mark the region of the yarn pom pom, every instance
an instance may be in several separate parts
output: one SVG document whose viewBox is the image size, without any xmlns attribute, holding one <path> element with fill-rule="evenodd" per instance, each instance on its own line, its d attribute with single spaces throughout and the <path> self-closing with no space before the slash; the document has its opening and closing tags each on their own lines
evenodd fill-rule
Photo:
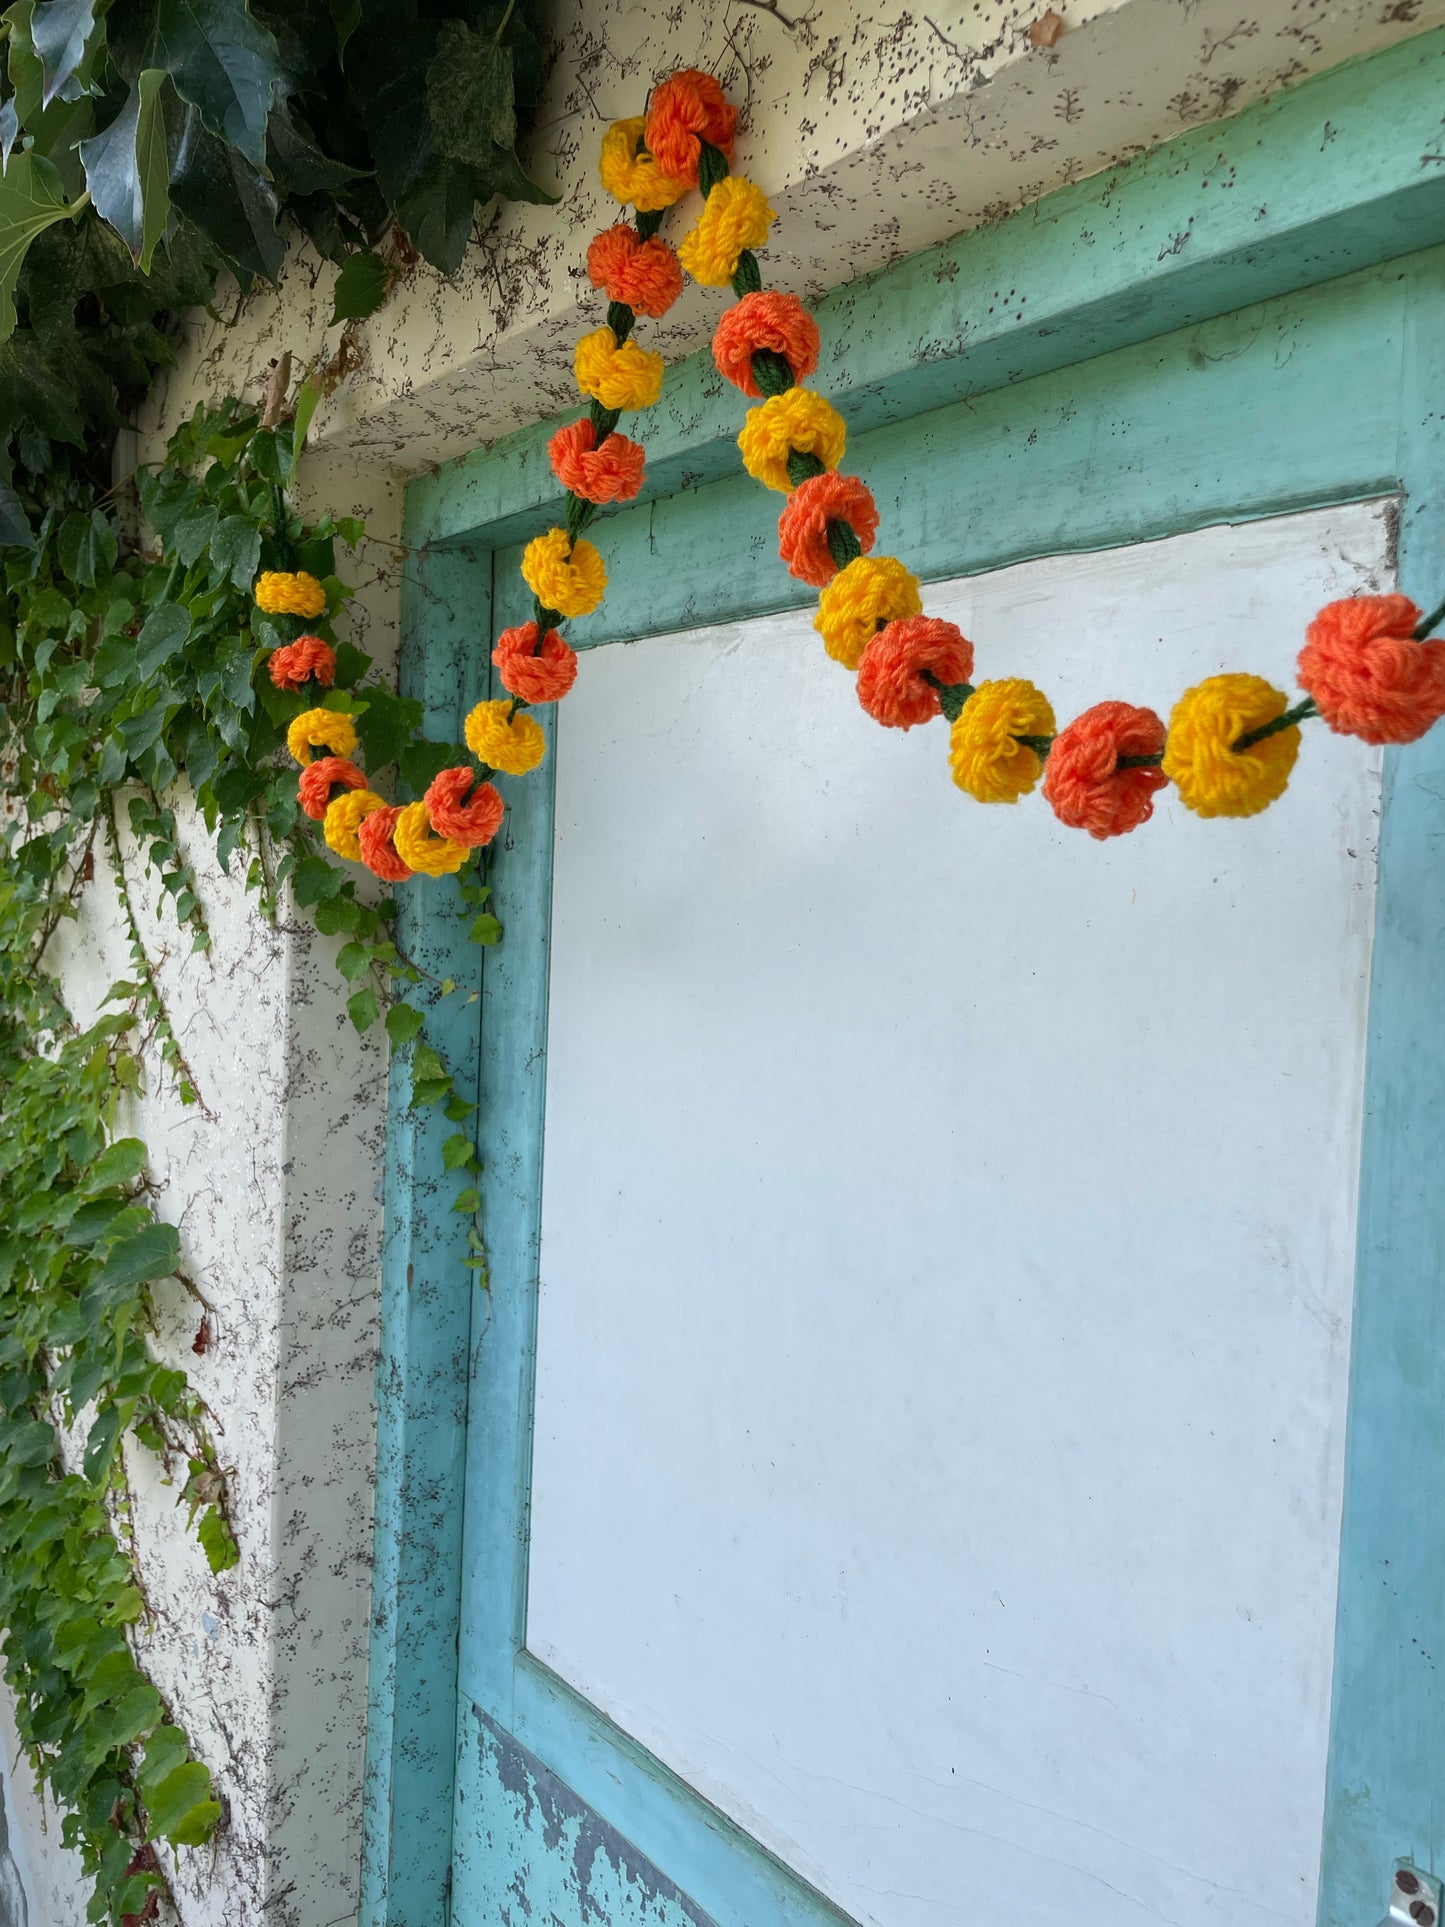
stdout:
<svg viewBox="0 0 1445 1927">
<path fill-rule="evenodd" d="M 1331 729 L 1376 744 L 1404 744 L 1420 738 L 1445 712 L 1445 641 L 1416 641 L 1412 632 L 1421 621 L 1418 606 L 1403 594 L 1349 598 L 1326 605 L 1308 627 L 1306 644 L 1298 656 L 1298 677 Z"/>
<path fill-rule="evenodd" d="M 817 369 L 821 340 L 817 323 L 795 295 L 751 291 L 724 312 L 715 331 L 711 350 L 719 372 L 752 400 L 761 396 L 752 367 L 752 356 L 763 349 L 779 355 L 789 364 L 795 384 L 802 382 Z"/>
<path fill-rule="evenodd" d="M 657 319 L 665 315 L 683 291 L 683 271 L 675 251 L 656 235 L 642 241 L 632 225 L 622 222 L 599 233 L 588 246 L 587 267 L 593 286 L 606 292 L 609 301 L 627 305 L 637 312 Z"/>
<path fill-rule="evenodd" d="M 539 637 L 539 625 L 534 621 L 503 631 L 493 651 L 492 660 L 498 670 L 504 687 L 512 694 L 529 704 L 543 704 L 561 700 L 573 686 L 577 672 L 577 655 L 558 633 L 551 629 Z"/>
<path fill-rule="evenodd" d="M 1283 729 L 1242 751 L 1235 747 L 1241 738 L 1284 714 L 1287 696 L 1260 677 L 1239 673 L 1213 676 L 1183 694 L 1171 713 L 1162 771 L 1174 783 L 1185 806 L 1201 816 L 1247 817 L 1263 811 L 1284 792 L 1298 754 L 1301 737 L 1297 725 Z"/>
<path fill-rule="evenodd" d="M 967 684 L 973 671 L 974 646 L 953 623 L 923 615 L 892 620 L 868 641 L 859 664 L 857 687 L 859 703 L 877 721 L 889 727 L 908 728 L 928 721 L 940 712 L 939 692 L 923 677 L 926 671 L 944 685 Z"/>
<path fill-rule="evenodd" d="M 411 866 L 398 853 L 393 840 L 396 825 L 402 813 L 400 806 L 384 806 L 368 813 L 358 826 L 357 839 L 361 860 L 370 871 L 384 881 L 398 882 L 405 880 L 414 874 Z"/>
<path fill-rule="evenodd" d="M 1061 822 L 1102 840 L 1134 830 L 1151 817 L 1154 796 L 1169 780 L 1157 765 L 1119 769 L 1119 758 L 1158 755 L 1165 743 L 1165 725 L 1156 712 L 1117 701 L 1105 701 L 1086 710 L 1055 737 L 1048 758 L 1041 792 Z"/>
<path fill-rule="evenodd" d="M 425 801 L 432 826 L 438 834 L 469 848 L 481 847 L 491 842 L 500 826 L 504 811 L 503 799 L 493 784 L 484 781 L 473 788 L 475 773 L 469 766 L 457 766 L 440 771 L 425 791 Z"/>
<path fill-rule="evenodd" d="M 950 762 L 955 784 L 983 803 L 1014 803 L 1035 787 L 1044 762 L 1034 745 L 1017 740 L 1021 737 L 1050 738 L 1056 726 L 1052 708 L 1044 694 L 1028 680 L 1010 678 L 980 683 L 951 727 Z"/>
<path fill-rule="evenodd" d="M 857 668 L 869 641 L 881 625 L 906 617 L 923 614 L 918 581 L 896 557 L 859 557 L 838 573 L 822 592 L 813 625 L 823 637 L 827 654 L 850 670 Z"/>
<path fill-rule="evenodd" d="M 331 687 L 334 681 L 336 661 L 335 651 L 321 638 L 311 635 L 303 635 L 290 644 L 275 648 L 268 659 L 268 672 L 274 686 L 287 691 L 297 691 L 309 680 L 314 680 L 323 687 Z"/>
<path fill-rule="evenodd" d="M 822 589 L 839 570 L 828 543 L 828 523 L 837 521 L 849 525 L 865 556 L 874 546 L 879 518 L 871 493 L 860 479 L 829 471 L 805 480 L 792 492 L 779 518 L 779 552 L 791 575 Z"/>
<path fill-rule="evenodd" d="M 366 788 L 365 776 L 355 763 L 344 757 L 328 756 L 313 761 L 303 768 L 298 783 L 298 799 L 303 812 L 314 821 L 323 821 L 327 813 L 333 788 L 340 786 L 351 791 Z"/>
<path fill-rule="evenodd" d="M 672 75 L 653 91 L 645 123 L 645 145 L 657 167 L 668 177 L 695 186 L 698 182 L 700 141 L 706 141 L 731 159 L 737 115 L 714 76 L 689 68 Z"/>
<path fill-rule="evenodd" d="M 555 476 L 565 489 L 587 501 L 597 504 L 632 499 L 639 491 L 645 474 L 645 452 L 640 445 L 615 431 L 607 435 L 598 448 L 592 421 L 585 417 L 558 430 L 548 443 L 549 458 Z"/>
</svg>

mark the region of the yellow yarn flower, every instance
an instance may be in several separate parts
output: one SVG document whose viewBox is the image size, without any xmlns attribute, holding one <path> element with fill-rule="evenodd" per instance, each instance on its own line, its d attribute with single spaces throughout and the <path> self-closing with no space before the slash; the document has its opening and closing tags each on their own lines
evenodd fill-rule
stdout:
<svg viewBox="0 0 1445 1927">
<path fill-rule="evenodd" d="M 303 767 L 311 762 L 311 749 L 322 746 L 328 754 L 344 758 L 350 758 L 359 744 L 356 727 L 350 714 L 323 708 L 313 708 L 296 717 L 289 726 L 287 733 L 287 747 L 296 762 Z"/>
<path fill-rule="evenodd" d="M 661 355 L 643 350 L 630 338 L 619 346 L 612 328 L 604 326 L 580 338 L 574 353 L 574 371 L 580 392 L 596 399 L 605 410 L 616 411 L 638 409 L 652 406 L 660 396 L 664 366 Z"/>
<path fill-rule="evenodd" d="M 563 528 L 555 527 L 528 543 L 521 565 L 522 576 L 544 607 L 568 618 L 589 614 L 602 602 L 607 583 L 606 567 L 597 548 L 585 539 L 572 540 Z"/>
<path fill-rule="evenodd" d="M 633 205 L 640 212 L 661 210 L 672 205 L 687 192 L 689 183 L 666 177 L 643 147 L 645 116 L 620 120 L 612 124 L 604 135 L 601 146 L 600 173 L 604 186 L 620 203 Z"/>
<path fill-rule="evenodd" d="M 465 740 L 475 756 L 493 769 L 511 775 L 524 775 L 541 762 L 545 753 L 545 737 L 539 724 L 524 710 L 511 714 L 512 704 L 507 700 L 491 700 L 478 703 L 467 716 L 464 727 Z"/>
<path fill-rule="evenodd" d="M 1203 817 L 1248 817 L 1265 809 L 1284 792 L 1298 754 L 1301 731 L 1293 725 L 1240 752 L 1233 747 L 1240 737 L 1283 714 L 1289 698 L 1259 676 L 1237 673 L 1212 676 L 1188 691 L 1178 701 L 1170 717 L 1162 768 L 1176 786 L 1183 805 Z"/>
<path fill-rule="evenodd" d="M 383 798 L 367 789 L 346 791 L 335 797 L 328 807 L 323 823 L 323 835 L 328 846 L 338 855 L 352 862 L 362 861 L 357 831 L 361 822 L 375 810 L 386 807 Z"/>
<path fill-rule="evenodd" d="M 747 472 L 768 487 L 788 494 L 794 486 L 787 473 L 787 455 L 794 450 L 816 454 L 826 469 L 836 469 L 843 457 L 847 430 L 842 418 L 824 398 L 805 388 L 794 387 L 750 409 L 737 440 Z"/>
<path fill-rule="evenodd" d="M 951 727 L 950 760 L 954 783 L 984 803 L 1014 803 L 1034 788 L 1043 770 L 1043 759 L 1035 749 L 1016 740 L 1019 736 L 1052 737 L 1057 731 L 1051 704 L 1037 687 L 1025 679 L 1008 678 L 980 683 Z"/>
<path fill-rule="evenodd" d="M 435 877 L 456 872 L 468 858 L 467 846 L 448 838 L 436 835 L 433 831 L 425 802 L 417 801 L 403 807 L 394 826 L 392 839 L 398 855 L 415 871 Z"/>
<path fill-rule="evenodd" d="M 886 556 L 863 556 L 851 562 L 822 590 L 814 626 L 823 637 L 828 654 L 851 670 L 856 669 L 864 651 L 877 630 L 892 620 L 923 614 L 918 581 L 897 559 Z"/>
<path fill-rule="evenodd" d="M 699 284 L 725 287 L 731 283 L 742 251 L 764 246 L 774 214 L 761 189 L 745 177 L 729 175 L 712 188 L 692 229 L 679 245 L 678 254 L 683 267 Z"/>
<path fill-rule="evenodd" d="M 309 619 L 322 615 L 327 608 L 327 595 L 320 582 L 310 573 L 267 571 L 259 576 L 254 586 L 254 597 L 259 608 L 266 614 L 285 613 Z"/>
</svg>

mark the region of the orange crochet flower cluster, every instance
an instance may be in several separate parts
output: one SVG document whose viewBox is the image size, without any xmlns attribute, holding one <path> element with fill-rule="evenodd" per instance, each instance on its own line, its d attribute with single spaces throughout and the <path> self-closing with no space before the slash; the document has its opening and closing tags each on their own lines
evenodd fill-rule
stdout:
<svg viewBox="0 0 1445 1927">
<path fill-rule="evenodd" d="M 974 647 L 953 624 L 924 616 L 919 582 L 898 559 L 872 554 L 880 517 L 865 483 L 841 471 L 847 431 L 835 409 L 803 385 L 819 366 L 820 329 L 795 296 L 763 292 L 753 248 L 767 229 L 761 218 L 732 265 L 733 303 L 716 326 L 711 352 L 718 371 L 754 403 L 738 441 L 745 466 L 758 480 L 788 496 L 779 520 L 779 554 L 792 575 L 822 591 L 815 623 L 829 655 L 856 673 L 859 703 L 883 726 L 908 729 L 944 713 L 950 724 L 950 764 L 956 784 L 982 802 L 1014 802 L 1038 785 L 1060 822 L 1105 840 L 1147 822 L 1159 791 L 1172 782 L 1183 805 L 1203 816 L 1255 814 L 1282 794 L 1298 754 L 1301 722 L 1317 713 L 1334 729 L 1376 744 L 1412 742 L 1445 713 L 1445 641 L 1426 639 L 1445 611 L 1422 623 L 1418 607 L 1405 596 L 1357 597 L 1331 604 L 1310 624 L 1297 669 L 1307 699 L 1297 704 L 1257 676 L 1211 676 L 1179 699 L 1167 725 L 1153 711 L 1117 701 L 1099 703 L 1058 731 L 1047 697 L 1029 681 L 1008 678 L 972 685 Z M 689 71 L 658 87 L 646 125 L 646 146 L 669 177 L 700 182 L 735 221 L 727 169 L 735 123 L 714 81 Z M 681 260 L 701 281 L 723 280 L 706 214 L 693 234 L 710 236 L 708 248 L 685 243 Z"/>
</svg>

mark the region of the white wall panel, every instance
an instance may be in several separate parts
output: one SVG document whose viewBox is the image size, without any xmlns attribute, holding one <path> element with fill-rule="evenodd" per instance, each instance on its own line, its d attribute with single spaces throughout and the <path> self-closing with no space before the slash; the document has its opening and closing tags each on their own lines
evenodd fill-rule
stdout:
<svg viewBox="0 0 1445 1927">
<path fill-rule="evenodd" d="M 1143 831 L 1107 846 L 1060 827 L 1037 795 L 1015 810 L 980 808 L 950 785 L 943 723 L 902 736 L 871 724 L 803 616 L 593 651 L 560 719 L 529 1646 L 858 1919 L 882 1927 L 994 1927 L 1007 1916 L 1070 1927 L 1232 1927 L 1313 1921 L 1327 1732 L 1379 755 L 1313 725 L 1287 797 L 1259 820 L 1202 824 L 1167 797 Z M 1367 505 L 1018 567 L 927 595 L 979 643 L 978 675 L 1031 674 L 1066 718 L 1110 695 L 1167 707 L 1190 681 L 1244 667 L 1288 685 L 1304 622 L 1321 601 L 1385 578 L 1387 514 Z"/>
</svg>

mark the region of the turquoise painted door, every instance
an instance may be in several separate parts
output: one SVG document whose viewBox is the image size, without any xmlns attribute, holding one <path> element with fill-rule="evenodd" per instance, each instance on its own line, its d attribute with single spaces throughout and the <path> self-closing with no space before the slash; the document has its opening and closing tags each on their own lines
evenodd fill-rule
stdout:
<svg viewBox="0 0 1445 1927">
<path fill-rule="evenodd" d="M 859 873 L 840 968 L 857 976 L 855 1033 L 878 1024 L 906 955 L 875 944 L 868 922 L 945 892 L 932 926 L 1007 925 L 1018 875 L 1048 995 L 988 987 L 986 953 L 964 976 L 951 1078 L 919 1098 L 919 1159 L 968 1122 L 968 1091 L 1048 1090 L 1090 1007 L 1049 1031 L 1075 977 L 1160 1023 L 1132 1067 L 1146 1108 L 1159 1053 L 1172 1053 L 1214 1141 L 1278 1114 L 1252 1162 L 1299 1178 L 1278 1248 L 1235 1300 L 1226 1221 L 1252 1224 L 1247 1156 L 1225 1196 L 1187 1194 L 1165 1236 L 1118 1244 L 1118 1220 L 1150 1207 L 1119 1173 L 1192 1125 L 1187 1101 L 1111 1152 L 1108 1101 L 1080 1137 L 1001 1111 L 950 1189 L 887 1196 L 853 1226 L 832 1163 L 848 1151 L 870 1172 L 868 1109 L 911 1100 L 863 1081 L 861 1114 L 806 1138 L 781 1125 L 768 1163 L 708 1151 L 729 1210 L 653 1239 L 689 1180 L 673 1139 L 728 1102 L 755 1053 L 761 1134 L 820 1074 L 802 1054 L 796 1091 L 776 1067 L 827 999 L 799 983 L 750 1031 L 737 986 L 769 943 L 768 982 L 786 981 L 790 905 L 801 944 L 829 847 L 789 871 L 811 805 L 776 848 L 742 805 L 789 743 L 766 722 L 830 669 L 799 655 L 767 499 L 732 472 L 722 399 L 693 371 L 659 431 L 655 497 L 602 526 L 613 589 L 582 635 L 595 693 L 562 714 L 544 775 L 514 784 L 491 879 L 506 938 L 478 970 L 432 908 L 407 945 L 479 997 L 449 1006 L 452 1058 L 481 1100 L 487 1290 L 459 1303 L 445 1193 L 426 1174 L 444 1127 L 411 1115 L 394 1132 L 366 1914 L 370 1922 L 757 1927 L 988 1927 L 1014 1910 L 1055 1922 L 1304 1920 L 1372 1927 L 1397 1860 L 1445 1860 L 1434 1669 L 1442 1619 L 1440 1209 L 1432 1176 L 1445 1135 L 1445 1068 L 1432 979 L 1445 919 L 1437 861 L 1445 750 L 1434 738 L 1375 767 L 1357 745 L 1309 744 L 1326 781 L 1275 836 L 1157 821 L 1104 866 L 1092 847 L 999 842 L 1022 832 L 950 794 L 936 742 L 929 773 L 958 837 L 916 875 Z M 1430 606 L 1445 592 L 1438 318 L 1445 281 L 1445 241 L 1445 190 L 1419 169 L 1445 55 L 1433 35 L 1055 200 L 824 309 L 851 428 L 849 464 L 875 488 L 890 542 L 1000 665 L 1069 686 L 1068 595 L 1104 667 L 1149 668 L 1149 584 L 1172 584 L 1162 688 L 1234 662 L 1235 635 L 1266 651 L 1278 594 L 1344 593 L 1394 575 Z M 837 1267 L 881 1212 L 895 1250 L 940 1211 L 972 1250 L 1001 1248 L 989 1212 L 1023 1170 L 1038 1202 L 1015 1242 L 1078 1248 L 1076 1266 L 1044 1265 L 1016 1433 L 998 1455 L 929 1459 L 951 1424 L 947 1370 L 915 1399 L 888 1376 L 890 1310 L 833 1343 L 845 1293 L 789 1332 L 773 1291 L 733 1297 L 758 1334 L 751 1354 L 722 1311 L 700 1324 L 719 1223 L 779 1208 L 752 1184 L 782 1165 L 809 1244 L 846 1221 Z M 535 435 L 415 489 L 411 648 L 414 680 L 448 728 L 480 689 L 474 617 L 522 618 L 516 544 L 546 517 Z M 822 1559 L 871 1576 L 861 1637 L 792 1610 L 811 1522 L 788 1473 L 817 1448 L 818 1414 L 851 1400 L 874 1447 L 853 1467 L 837 1432 L 816 1478 Z M 1119 1422 L 1118 1451 L 1167 1468 L 1132 1515 L 1090 1484 L 1113 1413 L 1071 1400 L 1153 1345 L 1154 1430 Z M 1051 322 L 973 330 L 968 354 L 901 355 L 902 343 L 950 337 L 947 305 L 995 282 L 1054 305 Z M 943 1559 L 920 1498 L 1013 1483 L 1022 1503 Z M 805 739 L 809 786 L 859 782 L 843 710 Z M 1284 1734 L 1298 1749 L 1257 1843 L 1238 1787 Z M 969 1398 L 969 1350 L 1008 1359 L 1019 1297 L 948 1333 Z M 754 717 L 700 742 L 690 788 L 669 762 L 692 703 Z M 1155 969 L 1130 984 L 1129 893 L 1171 921 Z M 765 1466 L 727 1419 L 763 1381 L 770 1424 Z M 1177 1001 L 1169 984 L 1234 916 L 1241 939 Z M 715 873 L 755 919 L 734 952 L 705 882 Z M 1254 1664 L 1264 1701 L 1253 1738 L 1225 1712 Z M 713 1489 L 762 1495 L 718 1547 Z M 1210 834 L 1214 906 L 1177 885 Z M 923 1760 L 944 1705 L 969 1750 Z M 777 1357 L 828 1359 L 819 1386 L 770 1372 Z M 1155 1667 L 1157 1695 L 1121 1712 L 1117 1686 Z M 1026 1603 L 984 1578 L 1030 1569 L 1044 1576 Z M 619 1049 L 629 973 L 649 1020 Z M 1289 1443 L 1306 1436 L 1319 1476 L 1290 1483 Z M 1045 1512 L 1059 1557 L 1019 1561 Z M 939 1648 L 945 1589 L 958 1599 L 954 1653 Z M 959 1296 L 924 1265 L 911 1297 Z M 648 782 L 628 791 L 628 718 Z M 1176 1533 L 1179 1518 L 1213 1519 L 1218 1542 Z M 668 858 L 663 823 L 687 818 L 689 840 Z M 643 1358 L 670 1324 L 692 1342 Z M 619 1098 L 619 1064 L 637 1070 L 637 1103 Z M 1172 1290 L 1187 1319 L 1149 1324 Z M 1194 225 L 1193 261 L 1161 243 Z M 872 1536 L 849 1567 L 850 1515 Z M 1190 1284 L 1188 1252 L 1220 1253 Z M 1053 660 L 1026 654 L 1052 622 Z M 1072 1667 L 1071 1628 L 1097 1667 Z M 1227 163 L 1237 195 L 1207 196 Z"/>
</svg>

